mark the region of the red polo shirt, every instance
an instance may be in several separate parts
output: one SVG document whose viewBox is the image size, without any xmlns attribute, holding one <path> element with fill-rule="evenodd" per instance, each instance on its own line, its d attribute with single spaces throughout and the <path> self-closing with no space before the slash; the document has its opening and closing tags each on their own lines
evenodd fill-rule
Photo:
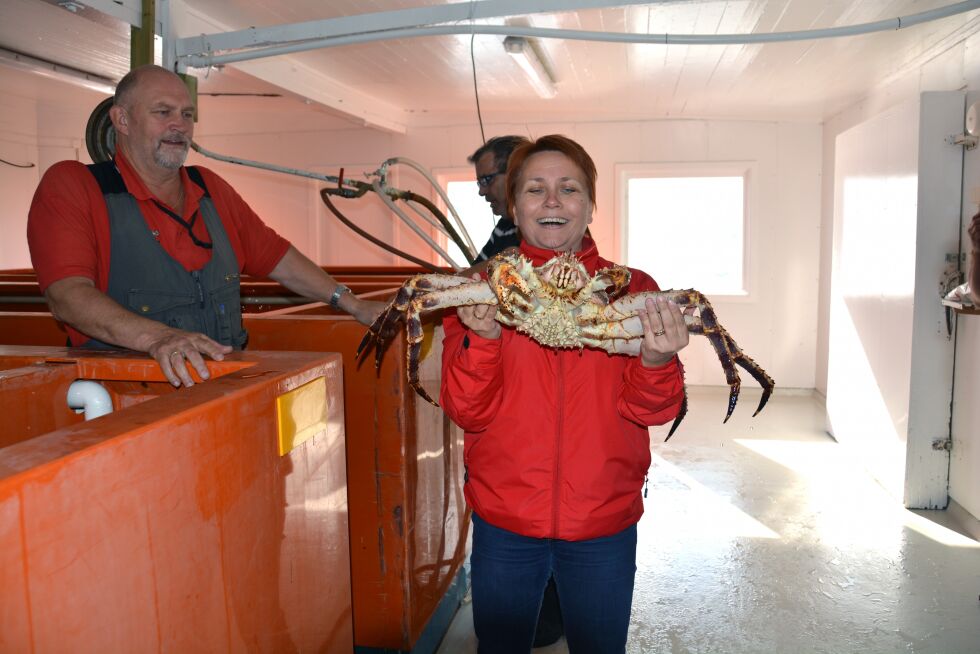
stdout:
<svg viewBox="0 0 980 654">
<path fill-rule="evenodd" d="M 110 254 L 110 232 L 107 207 L 95 178 L 81 162 L 63 161 L 54 165 L 46 171 L 35 193 L 29 215 L 27 234 L 32 260 L 42 293 L 54 282 L 67 277 L 79 276 L 91 279 L 102 292 L 108 288 Z M 256 276 L 268 276 L 291 245 L 264 223 L 228 183 L 207 168 L 198 167 L 236 255 L 241 273 Z M 122 154 L 117 153 L 116 164 L 128 190 L 135 198 L 150 230 L 154 231 L 164 250 L 189 271 L 200 269 L 210 260 L 211 250 L 195 245 L 184 227 L 156 206 L 153 196 Z M 203 189 L 190 180 L 185 169 L 181 167 L 180 172 L 186 200 L 181 214 L 187 222 L 193 217 L 204 194 Z M 203 218 L 197 217 L 193 232 L 199 240 L 210 241 Z M 70 329 L 73 343 L 80 344 L 86 338 Z"/>
</svg>

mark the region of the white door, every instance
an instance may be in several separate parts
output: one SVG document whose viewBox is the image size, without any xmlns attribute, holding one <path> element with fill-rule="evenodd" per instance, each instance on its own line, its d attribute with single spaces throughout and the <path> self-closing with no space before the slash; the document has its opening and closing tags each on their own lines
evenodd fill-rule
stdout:
<svg viewBox="0 0 980 654">
<path fill-rule="evenodd" d="M 899 105 L 837 136 L 835 158 L 834 262 L 832 275 L 827 405 L 829 430 L 839 441 L 849 446 L 887 489 L 911 508 L 943 508 L 947 502 L 948 452 L 933 448 L 934 441 L 948 438 L 952 375 L 953 346 L 946 333 L 944 311 L 939 301 L 938 281 L 944 269 L 946 253 L 957 251 L 962 151 L 946 143 L 946 136 L 962 130 L 964 111 L 963 93 L 924 93 L 921 98 Z"/>
</svg>

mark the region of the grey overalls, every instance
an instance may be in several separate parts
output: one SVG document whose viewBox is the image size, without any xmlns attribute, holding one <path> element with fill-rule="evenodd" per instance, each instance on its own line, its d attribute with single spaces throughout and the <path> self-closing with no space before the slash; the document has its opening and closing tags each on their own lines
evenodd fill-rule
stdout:
<svg viewBox="0 0 980 654">
<path fill-rule="evenodd" d="M 247 341 L 247 333 L 243 327 L 241 314 L 239 268 L 236 256 L 199 171 L 194 166 L 186 169 L 191 180 L 205 191 L 199 209 L 212 243 L 211 260 L 200 270 L 189 272 L 163 249 L 150 230 L 134 197 L 127 191 L 122 177 L 112 161 L 87 166 L 98 182 L 108 209 L 110 232 L 110 259 L 107 295 L 134 313 L 182 330 L 203 333 L 220 343 L 242 349 Z M 93 339 L 85 343 L 84 347 L 107 348 L 114 347 Z"/>
</svg>

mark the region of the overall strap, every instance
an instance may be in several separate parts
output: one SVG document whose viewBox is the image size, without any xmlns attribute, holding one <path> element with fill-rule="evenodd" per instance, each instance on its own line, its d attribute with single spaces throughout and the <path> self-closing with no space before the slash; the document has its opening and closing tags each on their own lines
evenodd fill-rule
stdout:
<svg viewBox="0 0 980 654">
<path fill-rule="evenodd" d="M 90 172 L 95 178 L 103 195 L 119 194 L 128 192 L 122 177 L 113 160 L 86 165 Z M 206 197 L 211 197 L 199 169 L 195 166 L 187 166 L 186 170 L 190 180 L 202 189 Z"/>
</svg>

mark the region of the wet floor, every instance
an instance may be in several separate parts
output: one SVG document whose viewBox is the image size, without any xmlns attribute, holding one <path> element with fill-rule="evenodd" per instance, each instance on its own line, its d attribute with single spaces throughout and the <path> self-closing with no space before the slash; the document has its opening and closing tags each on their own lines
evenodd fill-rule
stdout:
<svg viewBox="0 0 980 654">
<path fill-rule="evenodd" d="M 645 514 L 639 524 L 637 574 L 627 652 L 676 654 L 859 653 L 980 654 L 980 543 L 964 534 L 977 525 L 959 526 L 945 512 L 907 511 L 863 470 L 850 462 L 844 450 L 825 433 L 823 402 L 811 393 L 778 393 L 758 418 L 749 417 L 759 396 L 746 389 L 733 418 L 722 426 L 727 388 L 692 388 L 690 413 L 669 443 L 661 443 L 665 430 L 654 430 L 653 461 Z M 476 651 L 470 604 L 463 604 L 438 653 L 465 654 Z M 537 654 L 567 653 L 563 640 L 555 645 L 533 651 Z"/>
</svg>

